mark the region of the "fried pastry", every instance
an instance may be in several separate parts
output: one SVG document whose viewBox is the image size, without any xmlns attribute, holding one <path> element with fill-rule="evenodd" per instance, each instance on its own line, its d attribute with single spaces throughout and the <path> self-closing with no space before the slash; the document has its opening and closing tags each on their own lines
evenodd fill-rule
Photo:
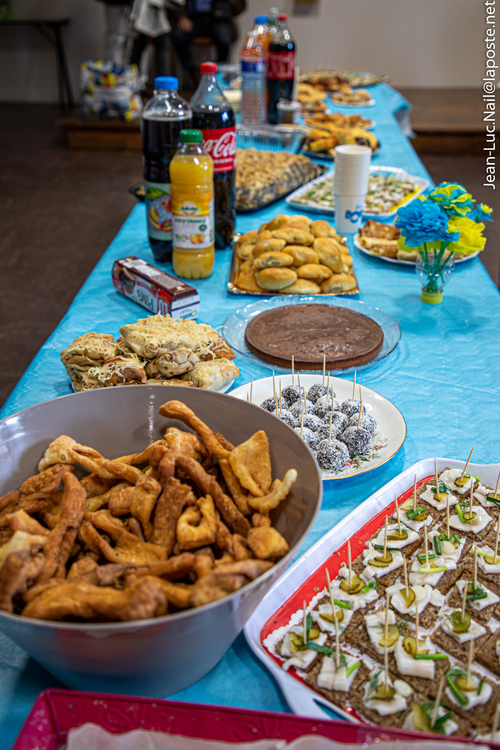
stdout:
<svg viewBox="0 0 500 750">
<path fill-rule="evenodd" d="M 207 390 L 216 391 L 220 390 L 227 385 L 239 375 L 239 370 L 231 361 L 224 359 L 216 359 L 199 363 L 191 370 L 181 377 L 182 379 L 192 382 L 195 387 Z"/>
<path fill-rule="evenodd" d="M 285 267 L 291 265 L 293 262 L 293 257 L 287 253 L 274 251 L 267 251 L 256 257 L 253 263 L 253 267 L 260 270 L 261 269 L 275 267 Z"/>
<path fill-rule="evenodd" d="M 323 293 L 341 292 L 350 291 L 356 287 L 356 279 L 351 275 L 344 273 L 332 274 L 332 276 L 321 284 L 321 289 Z"/>
<path fill-rule="evenodd" d="M 114 341 L 112 335 L 93 332 L 90 332 L 76 338 L 69 347 L 61 352 L 61 359 L 64 365 L 72 365 L 80 367 L 98 366 L 111 359 L 120 355 L 120 348 Z"/>
<path fill-rule="evenodd" d="M 332 270 L 323 264 L 309 263 L 311 264 L 305 264 L 297 269 L 297 274 L 300 279 L 309 279 L 322 281 L 329 278 L 332 274 Z"/>
<path fill-rule="evenodd" d="M 282 290 L 283 293 L 288 294 L 299 294 L 303 295 L 316 294 L 320 294 L 321 290 L 320 286 L 314 281 L 309 279 L 298 278 L 293 284 L 286 288 Z"/>
<path fill-rule="evenodd" d="M 256 272 L 255 277 L 258 285 L 263 289 L 274 291 L 280 291 L 294 283 L 297 279 L 297 275 L 291 268 L 285 267 L 280 268 L 266 268 Z"/>
</svg>

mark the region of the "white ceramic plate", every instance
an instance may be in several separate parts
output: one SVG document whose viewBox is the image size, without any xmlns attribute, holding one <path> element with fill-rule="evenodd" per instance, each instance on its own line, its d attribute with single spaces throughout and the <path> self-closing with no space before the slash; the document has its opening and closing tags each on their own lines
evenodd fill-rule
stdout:
<svg viewBox="0 0 500 750">
<path fill-rule="evenodd" d="M 397 453 L 402 446 L 406 437 L 407 428 L 403 415 L 389 400 L 370 388 L 362 386 L 363 404 L 368 412 L 377 422 L 377 428 L 372 445 L 366 454 L 351 458 L 344 468 L 336 472 L 321 471 L 323 479 L 342 479 L 364 473 L 374 469 L 388 461 Z M 229 395 L 260 405 L 266 398 L 273 398 L 273 377 L 267 377 L 239 387 L 232 391 Z M 329 383 L 336 393 L 336 397 L 340 402 L 353 397 L 353 382 L 335 377 L 330 377 Z M 323 382 L 322 375 L 300 373 L 300 384 L 307 390 L 314 384 Z M 280 384 L 282 388 L 292 384 L 292 375 L 275 375 L 275 385 L 278 396 Z M 359 398 L 359 388 L 356 386 L 356 398 Z M 294 383 L 298 384 L 298 376 L 294 375 Z M 327 376 L 324 384 L 328 382 Z"/>
<path fill-rule="evenodd" d="M 370 172 L 388 174 L 400 179 L 411 179 L 417 187 L 417 190 L 396 207 L 387 212 L 377 213 L 367 210 L 363 211 L 363 216 L 378 219 L 382 219 L 393 216 L 397 213 L 398 208 L 411 202 L 431 186 L 429 180 L 410 174 L 405 169 L 383 166 L 370 166 Z M 333 206 L 329 207 L 318 203 L 301 203 L 297 200 L 310 190 L 312 186 L 324 181 L 327 177 L 332 179 L 332 187 L 333 183 L 334 168 L 332 170 L 322 175 L 296 190 L 286 197 L 284 201 L 292 207 L 304 211 L 334 215 L 335 211 Z"/>
<path fill-rule="evenodd" d="M 376 101 L 372 98 L 364 102 L 359 103 L 341 103 L 337 101 L 330 97 L 329 102 L 332 106 L 341 107 L 347 107 L 351 108 L 360 107 L 371 107 L 375 105 Z"/>
<path fill-rule="evenodd" d="M 412 487 L 415 474 L 419 480 L 434 473 L 434 458 L 428 458 L 418 462 L 404 471 L 381 488 L 355 509 L 297 560 L 268 592 L 244 628 L 246 640 L 254 653 L 268 669 L 279 685 L 291 710 L 301 716 L 326 719 L 322 706 L 350 721 L 357 721 L 354 717 L 336 706 L 290 673 L 284 671 L 264 647 L 261 640 L 261 632 L 269 619 L 278 616 L 278 612 L 301 586 L 349 539 L 356 535 L 360 528 L 388 506 L 398 496 Z M 488 465 L 469 464 L 468 472 L 495 487 L 500 468 L 500 464 Z M 464 469 L 464 462 L 451 459 L 437 458 L 438 472 L 447 467 Z M 307 603 L 314 596 L 313 583 L 309 594 L 301 592 Z"/>
<path fill-rule="evenodd" d="M 353 241 L 354 245 L 364 254 L 377 259 L 394 264 L 401 265 L 411 266 L 415 267 L 415 261 L 392 258 L 376 255 L 361 245 L 359 234 L 355 234 Z M 464 262 L 476 257 L 479 255 L 479 250 L 478 252 L 465 256 L 455 256 L 455 264 Z"/>
</svg>

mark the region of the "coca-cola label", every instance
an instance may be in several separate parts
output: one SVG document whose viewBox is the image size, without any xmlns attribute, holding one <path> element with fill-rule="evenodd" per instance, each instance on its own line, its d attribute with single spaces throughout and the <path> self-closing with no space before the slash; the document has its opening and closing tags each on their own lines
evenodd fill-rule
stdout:
<svg viewBox="0 0 500 750">
<path fill-rule="evenodd" d="M 207 153 L 212 157 L 214 164 L 214 172 L 217 173 L 229 172 L 235 169 L 236 151 L 236 131 L 234 125 L 233 127 L 222 129 L 206 129 L 202 130 L 204 147 Z"/>
<path fill-rule="evenodd" d="M 295 51 L 281 52 L 274 52 L 270 51 L 268 55 L 268 61 L 267 78 L 272 79 L 289 80 L 294 78 L 295 62 Z"/>
</svg>

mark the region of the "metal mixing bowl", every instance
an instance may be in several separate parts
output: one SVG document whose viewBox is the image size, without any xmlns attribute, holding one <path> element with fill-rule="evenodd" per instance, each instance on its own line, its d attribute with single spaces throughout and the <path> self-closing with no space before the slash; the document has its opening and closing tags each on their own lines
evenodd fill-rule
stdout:
<svg viewBox="0 0 500 750">
<path fill-rule="evenodd" d="M 195 389 L 172 386 L 141 385 L 107 388 L 73 394 L 35 405 L 0 421 L 0 496 L 18 487 L 25 479 L 37 472 L 37 464 L 50 441 L 62 434 L 71 436 L 78 442 L 95 448 L 109 458 L 136 452 L 162 436 L 168 426 L 184 427 L 181 423 L 158 416 L 159 406 L 171 399 L 181 400 L 214 430 L 223 434 L 234 444 L 241 443 L 261 428 L 269 437 L 273 478 L 282 478 L 288 468 L 298 469 L 298 479 L 287 499 L 272 513 L 274 524 L 290 545 L 290 552 L 269 571 L 237 592 L 209 605 L 159 618 L 124 623 L 76 624 L 36 620 L 0 612 L 0 630 L 66 685 L 75 689 L 159 696 L 167 696 L 188 687 L 206 674 L 218 662 L 237 636 L 256 607 L 295 553 L 311 527 L 321 504 L 322 482 L 313 455 L 294 431 L 274 416 L 255 405 L 226 395 Z"/>
</svg>

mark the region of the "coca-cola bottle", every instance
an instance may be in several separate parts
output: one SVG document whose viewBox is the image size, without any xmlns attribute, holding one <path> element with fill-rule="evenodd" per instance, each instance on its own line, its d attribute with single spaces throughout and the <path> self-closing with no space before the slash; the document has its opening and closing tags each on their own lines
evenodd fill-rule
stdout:
<svg viewBox="0 0 500 750">
<path fill-rule="evenodd" d="M 215 248 L 220 249 L 227 247 L 233 238 L 235 217 L 236 137 L 235 119 L 233 109 L 221 90 L 217 81 L 217 66 L 214 62 L 201 63 L 201 81 L 190 103 L 193 114 L 192 127 L 203 132 L 204 150 L 213 158 L 214 167 Z"/>
<path fill-rule="evenodd" d="M 268 121 L 272 124 L 277 124 L 278 119 L 277 112 L 277 105 L 281 98 L 290 101 L 293 97 L 293 93 L 295 73 L 295 66 L 296 46 L 288 28 L 286 14 L 280 14 L 280 27 L 271 38 L 269 46 L 267 66 L 268 117 Z"/>
</svg>

